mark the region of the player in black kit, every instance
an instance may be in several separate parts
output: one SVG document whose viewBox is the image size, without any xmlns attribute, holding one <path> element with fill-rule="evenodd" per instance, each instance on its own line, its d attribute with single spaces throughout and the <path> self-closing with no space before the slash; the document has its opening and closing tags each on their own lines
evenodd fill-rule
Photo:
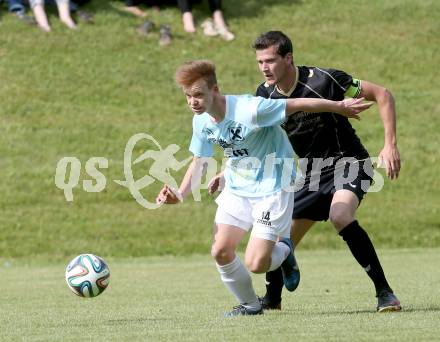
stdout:
<svg viewBox="0 0 440 342">
<path fill-rule="evenodd" d="M 291 234 L 291 238 L 296 246 L 316 221 L 330 220 L 351 251 L 354 257 L 367 273 L 374 284 L 378 301 L 377 312 L 401 310 L 400 302 L 394 294 L 387 281 L 373 245 L 368 235 L 355 218 L 355 212 L 372 181 L 373 169 L 370 157 L 348 120 L 342 116 L 314 113 L 302 113 L 288 119 L 284 126 L 294 150 L 300 159 L 299 165 L 303 175 L 298 182 L 302 187 L 295 192 L 295 201 Z M 386 89 L 367 81 L 359 80 L 342 71 L 315 67 L 299 66 L 294 65 L 292 43 L 288 37 L 279 31 L 270 31 L 259 36 L 254 43 L 258 65 L 266 81 L 258 87 L 256 95 L 268 98 L 301 98 L 308 97 L 341 100 L 345 97 L 361 97 L 377 103 L 385 132 L 385 143 L 378 160 L 385 166 L 387 175 L 391 179 L 397 178 L 400 170 L 400 159 L 396 138 L 396 115 L 393 95 Z M 266 295 L 262 298 L 265 309 L 280 309 L 283 283 L 281 269 L 266 274 Z"/>
</svg>

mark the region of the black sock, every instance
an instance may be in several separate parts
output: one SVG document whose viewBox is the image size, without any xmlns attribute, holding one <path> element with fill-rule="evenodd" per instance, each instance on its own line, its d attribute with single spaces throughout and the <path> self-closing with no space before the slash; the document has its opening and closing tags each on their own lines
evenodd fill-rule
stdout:
<svg viewBox="0 0 440 342">
<path fill-rule="evenodd" d="M 281 302 L 281 298 L 282 290 L 284 285 L 282 273 L 281 268 L 276 269 L 276 270 L 266 273 L 266 293 L 264 297 L 266 303 L 276 304 Z"/>
<path fill-rule="evenodd" d="M 373 282 L 376 290 L 376 294 L 378 294 L 384 290 L 392 292 L 392 291 L 387 281 L 371 240 L 365 230 L 359 225 L 357 219 L 342 229 L 339 234 L 346 242 L 350 250 L 357 261 L 364 269 Z"/>
</svg>

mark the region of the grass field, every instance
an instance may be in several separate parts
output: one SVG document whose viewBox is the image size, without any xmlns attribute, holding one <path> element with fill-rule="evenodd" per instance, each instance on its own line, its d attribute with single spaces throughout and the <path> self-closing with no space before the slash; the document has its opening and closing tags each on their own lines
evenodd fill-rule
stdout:
<svg viewBox="0 0 440 342">
<path fill-rule="evenodd" d="M 191 114 L 180 91 L 173 83 L 173 71 L 182 61 L 194 58 L 208 58 L 217 63 L 221 88 L 227 93 L 252 93 L 261 80 L 250 45 L 259 33 L 271 29 L 281 29 L 293 38 L 296 64 L 316 65 L 343 69 L 357 77 L 385 85 L 395 94 L 398 111 L 398 139 L 402 157 L 402 173 L 397 183 L 386 181 L 382 192 L 369 194 L 359 210 L 359 219 L 378 246 L 385 248 L 431 246 L 440 246 L 439 178 L 438 169 L 440 148 L 438 140 L 440 91 L 437 85 L 436 71 L 440 61 L 440 2 L 434 1 L 389 0 L 385 1 L 274 1 L 241 0 L 239 6 L 225 0 L 224 8 L 231 28 L 238 36 L 232 43 L 205 37 L 199 32 L 191 38 L 183 33 L 178 12 L 170 8 L 150 15 L 157 24 L 172 22 L 175 39 L 170 47 L 159 48 L 156 34 L 147 39 L 136 36 L 135 29 L 140 21 L 120 11 L 121 2 L 96 0 L 87 8 L 96 14 L 95 25 L 81 25 L 79 32 L 71 32 L 60 25 L 54 12 L 50 17 L 54 30 L 48 35 L 24 25 L 3 11 L 0 20 L 0 155 L 0 209 L 0 256 L 11 258 L 35 256 L 63 260 L 85 251 L 114 257 L 204 253 L 209 247 L 215 203 L 203 192 L 203 204 L 189 201 L 180 207 L 147 211 L 137 204 L 127 190 L 112 181 L 123 179 L 123 156 L 125 144 L 133 134 L 143 132 L 153 135 L 163 148 L 173 143 L 182 146 L 176 157 L 181 160 L 189 156 L 187 149 L 191 128 Z M 74 201 L 69 204 L 54 183 L 55 169 L 58 161 L 64 156 L 75 156 L 83 163 L 80 183 L 73 191 Z M 355 127 L 372 155 L 377 155 L 383 144 L 383 135 L 377 109 L 373 107 Z M 108 182 L 101 193 L 86 193 L 81 182 L 90 178 L 84 171 L 85 162 L 93 155 L 108 158 L 108 169 L 101 169 Z M 320 224 L 304 240 L 302 248 L 345 248 L 329 224 Z M 154 199 L 160 184 L 156 182 L 142 192 L 150 201 Z M 136 179 L 147 173 L 149 161 L 134 170 Z M 207 16 L 206 7 L 196 8 L 196 18 Z M 178 181 L 183 173 L 172 173 Z M 139 153 L 148 146 L 141 146 L 134 153 Z"/>
<path fill-rule="evenodd" d="M 80 30 L 74 33 L 61 26 L 54 12 L 49 15 L 54 30 L 50 35 L 22 24 L 0 7 L 0 215 L 0 341 L 75 341 L 79 340 L 144 341 L 288 341 L 297 340 L 336 341 L 433 341 L 439 339 L 440 284 L 440 195 L 439 166 L 440 93 L 437 74 L 440 63 L 440 1 L 431 0 L 359 0 L 260 0 L 223 1 L 227 19 L 237 39 L 230 43 L 198 34 L 189 37 L 182 30 L 178 11 L 170 8 L 149 15 L 156 24 L 172 23 L 174 41 L 168 48 L 159 48 L 157 32 L 147 39 L 137 36 L 136 27 L 142 22 L 121 11 L 121 1 L 94 0 L 86 9 L 95 13 L 95 25 L 80 25 Z M 263 317 L 224 319 L 222 313 L 236 305 L 220 281 L 209 253 L 215 202 L 203 191 L 201 203 L 187 200 L 181 206 L 147 210 L 138 205 L 127 190 L 112 181 L 123 179 L 124 146 L 132 135 L 142 132 L 152 135 L 163 148 L 174 143 L 181 147 L 176 159 L 183 160 L 189 156 L 187 149 L 191 132 L 191 116 L 180 90 L 173 83 L 174 71 L 184 60 L 206 58 L 216 62 L 221 89 L 226 93 L 253 93 L 261 80 L 250 45 L 258 34 L 271 29 L 280 29 L 293 38 L 296 64 L 338 68 L 355 76 L 389 87 L 396 99 L 398 114 L 398 140 L 402 158 L 402 174 L 397 182 L 386 181 L 383 191 L 367 195 L 357 215 L 379 249 L 385 271 L 404 308 L 404 312 L 381 315 L 375 313 L 374 289 L 329 223 L 318 224 L 305 238 L 298 251 L 303 280 L 297 292 L 283 296 L 283 312 L 267 312 Z M 95 253 L 108 260 L 112 274 L 109 290 L 96 299 L 81 299 L 69 292 L 64 280 L 64 268 L 68 260 L 81 253 Z M 82 168 L 78 186 L 73 189 L 73 202 L 66 202 L 63 192 L 54 185 L 57 162 L 66 155 L 79 158 Z M 373 157 L 377 155 L 383 145 L 383 132 L 376 106 L 353 125 Z M 97 193 L 84 192 L 82 182 L 91 178 L 84 172 L 87 159 L 96 156 L 108 158 L 108 168 L 101 170 L 107 181 L 104 191 Z M 152 202 L 161 185 L 157 181 L 141 193 Z M 135 180 L 146 174 L 150 165 L 148 161 L 134 168 Z M 199 20 L 208 14 L 207 5 L 194 9 Z M 135 149 L 136 156 L 153 147 L 143 143 Z M 263 276 L 254 278 L 259 293 L 263 293 Z M 182 171 L 171 174 L 180 181 Z"/>
<path fill-rule="evenodd" d="M 70 292 L 64 280 L 64 264 L 41 262 L 2 264 L 0 271 L 2 281 L 0 303 L 0 341 L 7 341 L 156 341 L 299 341 L 303 340 L 320 341 L 435 341 L 440 334 L 438 320 L 440 309 L 440 296 L 439 249 L 380 250 L 391 284 L 401 300 L 405 311 L 398 313 L 375 314 L 374 291 L 363 272 L 346 251 L 304 251 L 298 253 L 302 274 L 302 282 L 296 292 L 284 294 L 282 312 L 267 311 L 264 316 L 232 319 L 221 316 L 235 303 L 223 285 L 212 261 L 205 256 L 179 257 L 160 257 L 108 260 L 111 271 L 110 286 L 101 296 L 91 299 L 80 298 Z M 259 294 L 263 293 L 263 276 L 254 276 L 254 283 Z"/>
</svg>

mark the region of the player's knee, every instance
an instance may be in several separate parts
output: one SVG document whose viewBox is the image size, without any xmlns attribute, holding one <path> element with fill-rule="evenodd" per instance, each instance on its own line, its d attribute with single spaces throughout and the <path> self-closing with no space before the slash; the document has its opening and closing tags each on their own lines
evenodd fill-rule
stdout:
<svg viewBox="0 0 440 342">
<path fill-rule="evenodd" d="M 330 220 L 337 230 L 339 230 L 343 228 L 353 221 L 355 219 L 350 214 L 343 210 L 333 209 L 331 209 L 329 214 L 329 218 Z"/>
<path fill-rule="evenodd" d="M 213 244 L 211 250 L 211 254 L 217 263 L 221 265 L 225 265 L 233 261 L 234 257 L 235 257 L 235 253 L 234 249 L 230 247 L 225 245 L 221 245 Z"/>
<path fill-rule="evenodd" d="M 269 261 L 264 258 L 260 257 L 256 257 L 252 258 L 247 258 L 245 264 L 246 262 L 246 266 L 250 272 L 258 274 L 260 273 L 264 273 L 267 271 L 268 267 L 268 262 Z"/>
</svg>

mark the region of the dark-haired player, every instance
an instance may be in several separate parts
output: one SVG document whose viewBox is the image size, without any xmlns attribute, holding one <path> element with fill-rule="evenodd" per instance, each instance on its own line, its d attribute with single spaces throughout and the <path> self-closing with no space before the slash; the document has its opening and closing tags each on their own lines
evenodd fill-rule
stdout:
<svg viewBox="0 0 440 342">
<path fill-rule="evenodd" d="M 373 170 L 369 155 L 348 120 L 344 117 L 325 113 L 303 113 L 289 117 L 284 126 L 295 153 L 305 162 L 300 166 L 304 170 L 303 187 L 295 193 L 291 238 L 296 246 L 316 221 L 330 220 L 340 235 L 346 242 L 353 255 L 374 283 L 378 300 L 377 311 L 397 311 L 401 309 L 400 302 L 394 294 L 386 279 L 373 245 L 368 235 L 355 218 L 356 211 L 371 182 Z M 256 95 L 271 99 L 294 98 L 321 98 L 339 101 L 345 97 L 361 97 L 377 103 L 385 132 L 384 146 L 378 158 L 385 165 L 387 176 L 391 179 L 397 179 L 400 169 L 400 159 L 396 137 L 396 114 L 393 96 L 387 89 L 367 81 L 352 78 L 349 74 L 338 70 L 294 65 L 292 41 L 280 31 L 271 31 L 263 34 L 255 40 L 254 47 L 259 68 L 266 81 L 258 87 Z M 263 299 L 265 308 L 281 309 L 282 276 L 279 269 L 266 274 L 267 293 Z M 359 169 L 354 176 L 348 173 L 353 170 Z"/>
</svg>

